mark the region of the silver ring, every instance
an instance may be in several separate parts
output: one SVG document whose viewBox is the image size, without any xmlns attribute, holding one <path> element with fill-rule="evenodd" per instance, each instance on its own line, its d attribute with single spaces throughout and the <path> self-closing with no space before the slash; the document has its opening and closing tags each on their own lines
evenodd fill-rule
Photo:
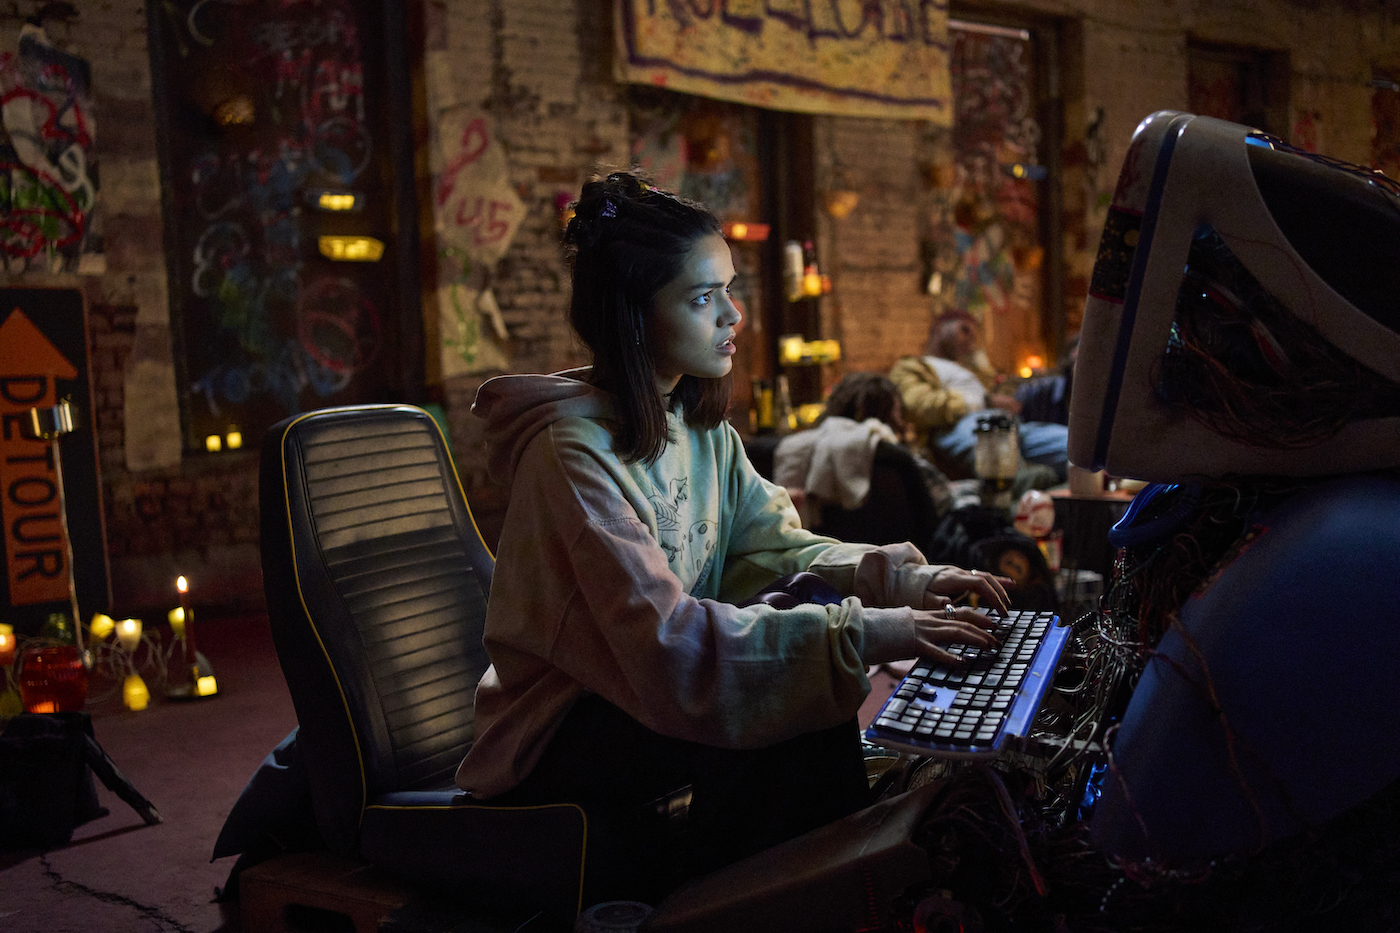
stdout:
<svg viewBox="0 0 1400 933">
<path fill-rule="evenodd" d="M 954 620 L 955 618 L 954 611 L 955 613 L 955 606 L 951 601 L 944 606 L 945 617 L 950 620 Z"/>
</svg>

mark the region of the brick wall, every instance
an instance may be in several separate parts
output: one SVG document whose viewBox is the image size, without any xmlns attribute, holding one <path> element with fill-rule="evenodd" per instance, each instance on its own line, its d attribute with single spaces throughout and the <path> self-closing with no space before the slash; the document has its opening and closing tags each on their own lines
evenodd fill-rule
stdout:
<svg viewBox="0 0 1400 933">
<path fill-rule="evenodd" d="M 132 615 L 167 609 L 174 601 L 174 576 L 184 572 L 194 581 L 196 604 L 257 604 L 262 590 L 257 568 L 256 457 L 236 454 L 215 463 L 180 462 L 178 436 L 167 429 L 178 422 L 172 371 L 155 122 L 145 4 L 136 0 L 83 0 L 73 20 L 48 20 L 44 26 L 53 43 L 90 62 L 100 178 L 98 212 L 105 245 L 105 270 L 91 275 L 53 275 L 30 271 L 9 276 L 9 285 L 79 288 L 87 297 L 95 412 L 90 413 L 97 435 L 115 612 Z M 21 23 L 45 5 L 39 0 L 14 4 L 0 18 L 1 48 L 12 51 Z M 128 413 L 133 390 L 143 394 L 135 411 L 147 413 L 133 425 Z"/>
<path fill-rule="evenodd" d="M 497 137 L 508 152 L 512 184 L 528 211 L 507 252 L 493 270 L 477 270 L 494 289 L 509 335 L 509 366 L 514 371 L 551 372 L 586 362 L 567 321 L 568 277 L 561 255 L 555 198 L 562 193 L 576 194 L 581 184 L 600 166 L 626 166 L 628 156 L 626 119 L 621 90 L 609 78 L 610 20 L 604 4 L 583 2 L 576 5 L 555 0 L 443 0 L 447 51 L 441 64 L 429 71 L 438 80 L 428 93 L 443 108 L 462 104 L 482 107 L 492 119 Z M 447 379 L 441 389 L 463 482 L 487 542 L 495 545 L 508 492 L 486 476 L 480 422 L 468 412 L 477 388 L 492 372 Z"/>
<path fill-rule="evenodd" d="M 138 333 L 136 307 L 89 299 L 88 313 L 94 402 L 115 610 L 124 614 L 159 609 L 172 597 L 174 578 L 182 573 L 191 579 L 201 604 L 250 609 L 260 604 L 261 582 L 258 567 L 257 451 L 226 452 L 215 458 L 187 458 L 178 466 L 132 472 L 126 467 L 124 445 L 126 414 L 124 372 L 128 365 Z"/>
<path fill-rule="evenodd" d="M 902 355 L 921 350 L 937 302 L 924 290 L 924 259 L 920 245 L 930 237 L 932 225 L 945 219 L 933 216 L 933 140 L 948 135 L 919 122 L 847 118 L 822 118 L 815 139 L 820 151 L 818 187 L 826 189 L 837 172 L 861 196 L 855 210 L 840 220 L 818 211 L 834 290 L 828 299 L 833 335 L 842 341 L 844 369 L 851 371 L 886 371 Z"/>
<path fill-rule="evenodd" d="M 15 284 L 82 287 L 89 300 L 98 429 L 114 586 L 121 612 L 163 605 L 176 572 L 206 583 L 199 596 L 213 601 L 258 600 L 255 452 L 181 459 L 174 391 L 145 2 L 138 0 L 82 0 L 76 20 L 50 28 L 55 42 L 92 62 L 101 164 L 101 215 L 108 247 L 106 272 L 89 276 L 12 275 Z M 495 269 L 475 269 L 473 285 L 493 287 L 508 330 L 507 369 L 549 371 L 582 362 L 567 325 L 567 280 L 559 252 L 555 197 L 577 187 L 598 164 L 625 165 L 628 154 L 624 93 L 611 80 L 611 4 L 598 0 L 419 0 L 425 10 L 427 137 L 444 109 L 468 104 L 488 114 L 509 158 L 510 181 L 528 210 L 509 250 Z M 1287 0 L 1199 1 L 1166 5 L 1147 0 L 1021 0 L 1015 8 L 1061 21 L 1061 93 L 1065 118 L 1065 257 L 1068 311 L 1073 315 L 1083 297 L 1104 209 L 1134 125 L 1154 109 L 1185 106 L 1186 38 L 1290 50 L 1292 123 L 1307 119 L 1309 132 L 1329 154 L 1361 162 L 1370 157 L 1369 77 L 1374 60 L 1393 61 L 1400 34 L 1395 12 L 1380 4 L 1310 4 Z M 928 259 L 919 245 L 946 230 L 948 206 L 939 198 L 938 167 L 949 160 L 947 135 L 916 122 L 820 118 L 816 131 L 819 185 L 841 165 L 861 193 L 861 209 L 842 222 L 818 214 L 818 237 L 838 289 L 823 305 L 823 327 L 846 343 L 847 367 L 879 369 L 920 343 L 938 303 L 923 291 Z M 490 372 L 451 378 L 432 388 L 446 410 L 464 482 L 490 541 L 501 521 L 506 493 L 486 479 L 478 424 L 468 410 L 477 387 Z M 0 30 L 12 38 L 43 2 L 21 0 L 0 14 Z"/>
</svg>

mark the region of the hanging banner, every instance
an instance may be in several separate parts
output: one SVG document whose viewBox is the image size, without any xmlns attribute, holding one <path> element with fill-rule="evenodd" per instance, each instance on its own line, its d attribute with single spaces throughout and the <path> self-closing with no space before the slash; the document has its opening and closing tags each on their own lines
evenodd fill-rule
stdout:
<svg viewBox="0 0 1400 933">
<path fill-rule="evenodd" d="M 898 119 L 920 119 L 951 127 L 947 4 L 928 0 L 615 0 L 615 78 L 628 83 L 647 84 L 707 97 L 785 111 Z"/>
</svg>

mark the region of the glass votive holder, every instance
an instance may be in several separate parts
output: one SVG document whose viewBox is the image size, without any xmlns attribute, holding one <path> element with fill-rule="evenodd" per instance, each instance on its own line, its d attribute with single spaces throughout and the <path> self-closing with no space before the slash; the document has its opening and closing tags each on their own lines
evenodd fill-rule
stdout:
<svg viewBox="0 0 1400 933">
<path fill-rule="evenodd" d="M 22 704 L 26 712 L 33 713 L 75 712 L 81 710 L 86 700 L 88 679 L 77 645 L 61 645 L 28 649 L 23 653 L 18 685 Z"/>
</svg>

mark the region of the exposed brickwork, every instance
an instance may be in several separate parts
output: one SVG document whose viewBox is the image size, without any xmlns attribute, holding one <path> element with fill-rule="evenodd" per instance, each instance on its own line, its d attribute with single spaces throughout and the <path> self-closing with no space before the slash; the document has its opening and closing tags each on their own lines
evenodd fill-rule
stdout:
<svg viewBox="0 0 1400 933">
<path fill-rule="evenodd" d="M 122 446 L 124 435 L 124 383 L 121 375 L 135 338 L 137 310 L 132 306 L 91 302 L 88 309 L 95 418 L 97 428 L 109 553 L 112 558 L 134 558 L 181 551 L 200 551 L 211 546 L 235 544 L 255 545 L 258 538 L 256 455 L 251 451 L 227 452 L 214 456 L 188 458 L 179 469 L 127 473 Z"/>
<path fill-rule="evenodd" d="M 133 473 L 125 465 L 124 376 L 138 332 L 166 340 L 168 316 L 146 4 L 140 0 L 83 0 L 76 20 L 51 32 L 55 41 L 92 62 L 107 272 L 82 278 L 26 275 L 16 284 L 82 287 L 89 298 L 94 394 L 110 553 L 123 569 L 116 587 L 140 601 L 142 578 L 163 581 L 167 569 L 188 560 L 256 566 L 256 454 L 187 455 L 178 467 Z M 625 91 L 611 79 L 612 5 L 598 0 L 421 0 L 425 7 L 427 112 L 430 123 L 444 108 L 467 104 L 488 113 L 507 152 L 512 182 L 528 213 L 504 259 L 493 270 L 476 270 L 475 286 L 492 286 L 509 332 L 509 368 L 521 371 L 555 370 L 583 361 L 567 323 L 567 276 L 559 251 L 555 196 L 572 191 L 600 165 L 624 166 L 628 159 Z M 1305 117 L 1330 154 L 1361 161 L 1369 156 L 1369 80 L 1373 60 L 1392 60 L 1400 29 L 1383 4 L 1317 5 L 1288 0 L 1255 0 L 1226 5 L 1201 0 L 1165 5 L 1147 0 L 1027 0 L 1006 6 L 1062 18 L 1060 53 L 1065 142 L 1063 178 L 1066 308 L 1072 330 L 1082 303 L 1105 203 L 1135 124 L 1154 109 L 1185 106 L 1185 38 L 1291 50 L 1293 122 Z M 859 209 L 844 221 L 818 215 L 818 241 L 838 291 L 822 303 L 823 328 L 844 341 L 847 368 L 881 369 L 922 343 L 928 320 L 942 305 L 924 290 L 927 273 L 948 267 L 949 207 L 939 193 L 950 154 L 948 134 L 917 122 L 818 118 L 816 161 L 819 186 L 850 185 L 862 195 Z M 437 390 L 447 414 L 462 478 L 490 543 L 500 527 L 507 495 L 487 479 L 479 424 L 468 411 L 484 373 L 450 380 Z M 0 28 L 12 32 L 43 0 L 22 0 L 0 18 Z M 237 582 L 256 601 L 256 580 Z"/>
</svg>

